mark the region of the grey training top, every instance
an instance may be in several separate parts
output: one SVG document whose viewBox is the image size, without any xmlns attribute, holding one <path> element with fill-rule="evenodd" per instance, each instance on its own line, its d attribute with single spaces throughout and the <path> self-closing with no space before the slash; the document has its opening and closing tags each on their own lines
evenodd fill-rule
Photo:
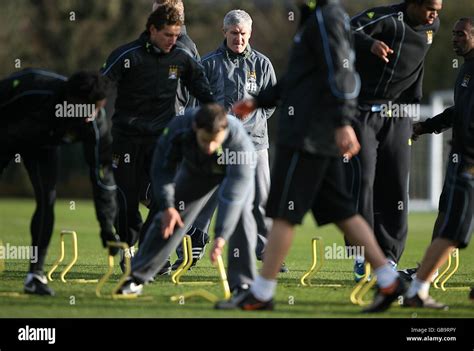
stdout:
<svg viewBox="0 0 474 351">
<path fill-rule="evenodd" d="M 187 172 L 192 175 L 191 179 L 196 182 L 196 187 L 199 187 L 199 179 L 206 177 L 216 177 L 220 183 L 218 201 L 218 212 L 215 229 L 215 236 L 227 240 L 233 232 L 238 222 L 245 201 L 252 188 L 254 180 L 256 158 L 255 149 L 250 138 L 239 120 L 232 116 L 228 115 L 228 125 L 226 138 L 221 147 L 213 155 L 208 155 L 201 151 L 197 143 L 196 134 L 192 127 L 195 116 L 198 109 L 192 109 L 187 111 L 185 115 L 176 118 L 171 121 L 159 139 L 154 154 L 151 173 L 152 177 L 153 194 L 157 200 L 161 210 L 174 206 L 179 199 L 175 199 L 175 178 L 178 172 Z"/>
<path fill-rule="evenodd" d="M 241 54 L 236 54 L 227 48 L 226 41 L 216 50 L 203 57 L 202 62 L 214 96 L 217 102 L 222 105 L 231 113 L 232 106 L 235 102 L 257 96 L 260 91 L 277 84 L 276 76 L 272 65 L 270 61 L 267 57 L 255 50 L 248 45 L 245 51 Z M 275 109 L 273 108 L 259 108 L 246 118 L 243 122 L 245 128 L 251 137 L 257 150 L 269 148 L 267 126 L 267 119 L 271 117 Z"/>
</svg>

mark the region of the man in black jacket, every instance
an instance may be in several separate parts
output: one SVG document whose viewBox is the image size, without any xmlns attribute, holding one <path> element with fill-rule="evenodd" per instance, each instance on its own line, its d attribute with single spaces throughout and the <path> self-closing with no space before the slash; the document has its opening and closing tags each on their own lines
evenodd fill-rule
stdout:
<svg viewBox="0 0 474 351">
<path fill-rule="evenodd" d="M 373 8 L 365 11 L 353 18 L 351 22 L 355 38 L 357 69 L 361 76 L 362 85 L 359 100 L 359 113 L 354 124 L 358 138 L 361 144 L 361 152 L 346 167 L 349 174 L 348 182 L 356 202 L 359 213 L 364 217 L 374 230 L 378 243 L 395 268 L 404 250 L 407 233 L 408 199 L 408 186 L 411 150 L 411 118 L 418 118 L 402 107 L 420 103 L 422 96 L 422 85 L 424 60 L 439 26 L 438 12 L 442 7 L 442 0 L 406 0 L 402 4 Z M 364 275 L 364 257 L 358 257 L 354 268 L 355 280 L 360 280 Z"/>
<path fill-rule="evenodd" d="M 247 114 L 255 108 L 274 106 L 280 99 L 282 113 L 280 117 L 276 159 L 272 174 L 271 188 L 266 212 L 274 221 L 268 240 L 261 272 L 250 289 L 228 302 L 222 302 L 219 308 L 240 308 L 246 310 L 264 310 L 273 309 L 273 297 L 276 286 L 276 277 L 290 247 L 294 234 L 294 225 L 301 225 L 304 215 L 311 210 L 319 225 L 335 223 L 354 245 L 364 246 L 369 261 L 375 269 L 378 278 L 379 290 L 373 304 L 367 308 L 366 312 L 379 312 L 387 309 L 393 300 L 405 291 L 404 284 L 390 266 L 376 242 L 373 233 L 365 220 L 355 211 L 350 194 L 346 190 L 342 154 L 348 159 L 358 153 L 360 147 L 350 122 L 356 112 L 357 98 L 359 91 L 359 79 L 354 67 L 354 54 L 348 17 L 338 0 L 318 1 L 314 12 L 296 34 L 286 75 L 276 87 L 259 94 L 255 100 L 244 101 L 234 106 L 237 114 Z"/>
<path fill-rule="evenodd" d="M 433 232 L 433 240 L 426 252 L 407 293 L 404 300 L 404 306 L 443 309 L 447 307 L 433 300 L 429 295 L 429 290 L 431 279 L 436 270 L 443 265 L 454 248 L 466 248 L 472 236 L 472 227 L 474 208 L 474 17 L 460 19 L 455 25 L 453 31 L 453 46 L 457 55 L 464 57 L 465 63 L 460 69 L 454 90 L 454 105 L 438 115 L 423 122 L 415 124 L 413 130 L 413 139 L 416 140 L 420 135 L 428 133 L 440 133 L 450 128 L 453 130 L 452 149 L 448 162 L 445 180 L 439 203 L 439 211 Z"/>
<path fill-rule="evenodd" d="M 0 117 L 2 121 L 0 128 L 0 175 L 12 159 L 21 157 L 32 183 L 37 206 L 31 223 L 32 246 L 38 248 L 38 257 L 31 261 L 24 288 L 26 293 L 42 295 L 55 295 L 47 285 L 47 280 L 43 273 L 43 268 L 54 225 L 54 205 L 56 197 L 56 185 L 59 169 L 58 144 L 79 141 L 83 142 L 85 159 L 89 166 L 96 213 L 101 229 L 100 234 L 104 248 L 107 241 L 118 241 L 113 228 L 116 212 L 116 189 L 112 169 L 112 140 L 110 128 L 102 108 L 105 104 L 105 81 L 96 73 L 79 72 L 73 75 L 69 80 L 65 77 L 49 71 L 34 69 L 26 69 L 8 77 L 0 82 Z"/>
<path fill-rule="evenodd" d="M 122 240 L 128 243 L 131 247 L 137 242 L 142 225 L 142 219 L 138 209 L 142 186 L 150 183 L 149 170 L 156 140 L 170 120 L 176 116 L 175 104 L 178 80 L 182 81 L 191 94 L 203 103 L 213 102 L 214 100 L 202 67 L 177 40 L 181 32 L 182 20 L 179 11 L 174 7 L 165 5 L 160 7 L 149 16 L 145 32 L 136 40 L 113 51 L 102 70 L 102 74 L 117 85 L 117 96 L 113 121 L 114 174 L 117 182 L 119 211 L 117 218 L 117 230 Z M 155 213 L 156 206 L 151 198 L 150 212 L 144 225 L 144 233 Z"/>
</svg>

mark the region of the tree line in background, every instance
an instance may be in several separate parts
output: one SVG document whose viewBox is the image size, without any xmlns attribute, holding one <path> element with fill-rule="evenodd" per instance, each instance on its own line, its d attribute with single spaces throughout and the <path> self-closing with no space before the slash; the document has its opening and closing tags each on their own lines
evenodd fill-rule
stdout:
<svg viewBox="0 0 474 351">
<path fill-rule="evenodd" d="M 147 18 L 151 11 L 151 0 L 2 0 L 0 6 L 0 78 L 26 67 L 37 67 L 52 70 L 67 76 L 80 69 L 98 70 L 112 50 L 125 43 L 134 40 L 144 29 Z M 202 56 L 215 49 L 224 40 L 221 32 L 223 16 L 231 9 L 240 8 L 250 13 L 254 21 L 251 45 L 271 59 L 278 76 L 283 73 L 288 59 L 288 54 L 298 19 L 290 15 L 292 0 L 184 0 L 188 33 L 196 43 Z M 452 26 L 458 18 L 474 14 L 474 2 L 470 0 L 445 0 L 441 18 L 441 28 L 428 55 L 425 68 L 424 89 L 425 100 L 433 91 L 451 89 L 456 75 L 453 63 L 456 57 L 452 50 L 451 39 Z M 60 196 L 82 196 L 89 193 L 87 169 L 82 158 L 82 149 L 77 146 L 65 146 L 61 153 L 61 173 L 58 191 Z M 31 195 L 31 187 L 22 166 L 13 164 L 7 170 L 0 184 L 0 195 L 16 196 Z M 369 7 L 398 2 L 385 0 L 342 0 L 351 17 Z M 276 118 L 270 123 L 271 135 L 274 135 Z"/>
</svg>

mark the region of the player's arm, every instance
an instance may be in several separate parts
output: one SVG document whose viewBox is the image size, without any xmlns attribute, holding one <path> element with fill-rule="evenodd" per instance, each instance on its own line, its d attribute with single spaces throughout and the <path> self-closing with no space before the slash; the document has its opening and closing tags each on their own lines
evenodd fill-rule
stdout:
<svg viewBox="0 0 474 351">
<path fill-rule="evenodd" d="M 350 158 L 359 152 L 360 146 L 351 125 L 357 110 L 357 99 L 360 89 L 360 79 L 354 67 L 354 60 L 355 54 L 352 47 L 352 35 L 349 24 L 349 19 L 343 10 L 325 11 L 318 9 L 316 13 L 316 22 L 305 29 L 302 39 L 312 52 L 323 72 L 321 76 L 327 78 L 320 81 L 326 93 L 324 98 L 325 113 L 331 116 L 336 127 L 335 141 L 341 153 Z"/>
<path fill-rule="evenodd" d="M 90 122 L 87 129 L 90 133 L 83 142 L 84 155 L 89 168 L 89 173 L 92 186 L 96 216 L 101 229 L 100 234 L 103 246 L 106 247 L 107 240 L 117 242 L 121 239 L 115 234 L 114 223 L 117 213 L 116 190 L 116 186 L 113 174 L 112 163 L 112 139 L 110 127 L 106 118 L 104 109 L 101 109 L 97 118 Z M 119 250 L 115 248 L 109 250 L 111 254 L 115 255 Z"/>
<path fill-rule="evenodd" d="M 375 38 L 376 35 L 385 31 L 392 22 L 387 20 L 388 14 L 379 12 L 381 11 L 377 8 L 372 8 L 354 17 L 351 21 L 351 26 L 354 34 L 356 47 L 361 48 L 365 51 L 369 51 L 380 58 L 385 62 L 389 62 L 389 55 L 393 53 L 393 49 L 389 47 L 389 43 L 386 43 Z"/>
<path fill-rule="evenodd" d="M 219 73 L 220 71 L 217 66 L 218 64 L 215 60 L 209 59 L 205 57 L 202 61 L 202 66 L 203 66 L 206 77 L 208 80 L 213 97 L 216 102 L 224 106 L 225 102 L 224 84 Z"/>
<path fill-rule="evenodd" d="M 328 114 L 330 114 L 335 122 L 336 126 L 343 126 L 350 125 L 357 110 L 357 99 L 360 89 L 360 80 L 359 76 L 355 70 L 354 61 L 355 54 L 352 47 L 352 36 L 350 30 L 348 30 L 348 17 L 344 18 L 344 11 L 339 11 L 328 14 L 318 9 L 316 12 L 317 23 L 311 26 L 308 26 L 307 30 L 303 35 L 303 39 L 313 53 L 314 57 L 318 62 L 322 71 L 321 77 L 325 78 L 319 83 L 323 85 L 323 90 L 327 92 L 324 96 L 324 104 Z"/>
<path fill-rule="evenodd" d="M 239 101 L 234 104 L 232 110 L 234 114 L 240 118 L 243 118 L 250 114 L 258 108 L 269 109 L 273 109 L 279 103 L 285 79 L 284 77 L 274 85 L 269 86 L 263 90 L 254 98 Z"/>
<path fill-rule="evenodd" d="M 275 72 L 273 66 L 270 61 L 266 61 L 265 66 L 265 74 L 263 86 L 262 85 L 263 90 L 270 89 L 276 85 L 277 84 L 277 80 Z M 270 118 L 273 114 L 275 110 L 275 106 L 270 107 L 262 108 L 263 113 L 266 119 Z"/>
<path fill-rule="evenodd" d="M 188 54 L 187 59 L 187 64 L 184 73 L 183 81 L 186 87 L 195 98 L 202 104 L 211 103 L 216 101 L 211 91 L 210 85 L 205 73 L 204 68 L 201 63 L 195 60 L 190 56 Z"/>
<path fill-rule="evenodd" d="M 412 140 L 417 140 L 420 135 L 434 133 L 438 134 L 443 132 L 453 127 L 453 123 L 455 111 L 455 106 L 451 106 L 442 112 L 442 113 L 430 118 L 423 122 L 415 123 L 413 129 Z"/>
<path fill-rule="evenodd" d="M 101 75 L 105 78 L 108 84 L 108 88 L 107 95 L 112 101 L 117 95 L 117 88 L 119 83 L 126 72 L 127 68 L 125 67 L 131 67 L 131 58 L 127 51 L 131 49 L 127 47 L 122 47 L 113 51 L 109 56 L 106 61 L 103 65 L 100 70 Z"/>
</svg>

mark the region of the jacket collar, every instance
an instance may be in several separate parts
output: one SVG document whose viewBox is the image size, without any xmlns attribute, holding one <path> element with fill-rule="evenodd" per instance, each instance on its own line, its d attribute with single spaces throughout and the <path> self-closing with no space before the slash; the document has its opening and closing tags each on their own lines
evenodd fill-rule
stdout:
<svg viewBox="0 0 474 351">
<path fill-rule="evenodd" d="M 227 58 L 231 60 L 242 59 L 246 59 L 250 57 L 252 53 L 252 49 L 249 43 L 243 53 L 239 54 L 237 54 L 231 51 L 227 46 L 226 40 L 224 40 L 219 49 L 219 51 L 223 52 L 227 57 Z"/>
</svg>

